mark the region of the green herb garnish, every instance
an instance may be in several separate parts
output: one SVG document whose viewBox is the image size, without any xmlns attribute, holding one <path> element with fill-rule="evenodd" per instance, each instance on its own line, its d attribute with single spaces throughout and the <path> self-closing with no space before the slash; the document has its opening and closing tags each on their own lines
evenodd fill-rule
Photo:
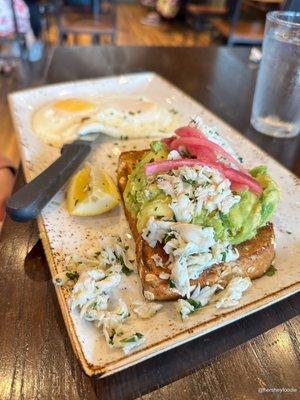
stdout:
<svg viewBox="0 0 300 400">
<path fill-rule="evenodd" d="M 277 270 L 274 265 L 271 265 L 267 271 L 266 271 L 265 275 L 270 276 L 270 277 L 274 275 Z"/>
<path fill-rule="evenodd" d="M 176 288 L 176 284 L 174 280 L 170 279 L 169 282 L 169 287 L 172 288 Z"/>
<path fill-rule="evenodd" d="M 134 343 L 138 341 L 139 339 L 143 338 L 144 335 L 138 332 L 136 332 L 136 333 L 128 338 L 121 340 L 122 343 Z"/>
<path fill-rule="evenodd" d="M 133 271 L 126 266 L 124 265 L 121 270 L 126 276 L 129 276 Z"/>
<path fill-rule="evenodd" d="M 66 276 L 68 279 L 73 281 L 78 280 L 79 276 L 78 272 L 74 271 L 75 272 L 66 272 Z"/>
<path fill-rule="evenodd" d="M 109 336 L 109 344 L 112 345 L 113 345 L 113 343 L 114 337 L 116 333 L 114 329 L 112 329 L 112 332 Z"/>
<path fill-rule="evenodd" d="M 117 257 L 117 258 L 121 265 L 122 266 L 121 271 L 127 276 L 129 276 L 133 271 L 127 267 L 124 261 L 123 256 L 121 256 Z"/>
<path fill-rule="evenodd" d="M 199 302 L 190 298 L 191 299 L 187 299 L 187 302 L 194 307 L 194 311 L 195 311 L 202 307 L 202 306 L 201 302 Z"/>
<path fill-rule="evenodd" d="M 191 179 L 188 179 L 183 176 L 182 179 L 184 182 L 190 184 L 190 185 L 195 186 L 197 185 L 197 182 Z"/>
<path fill-rule="evenodd" d="M 175 238 L 175 234 L 173 233 L 167 233 L 164 238 L 163 241 L 164 246 L 166 243 Z"/>
</svg>

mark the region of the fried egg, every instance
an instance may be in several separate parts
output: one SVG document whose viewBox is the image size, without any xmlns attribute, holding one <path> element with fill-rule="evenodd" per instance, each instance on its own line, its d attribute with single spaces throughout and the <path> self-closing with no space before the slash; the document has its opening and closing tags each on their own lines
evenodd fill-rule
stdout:
<svg viewBox="0 0 300 400">
<path fill-rule="evenodd" d="M 61 100 L 43 106 L 34 112 L 32 120 L 32 127 L 37 136 L 47 143 L 55 146 L 59 146 L 62 144 L 70 142 L 76 139 L 78 135 L 77 131 L 86 118 L 91 118 L 97 111 L 97 106 L 94 102 L 73 98 Z"/>
<path fill-rule="evenodd" d="M 166 136 L 172 134 L 178 123 L 176 111 L 168 109 L 158 104 L 143 98 L 129 97 L 120 96 L 118 97 L 107 97 L 87 99 L 71 98 L 56 101 L 41 107 L 35 111 L 32 120 L 33 129 L 37 136 L 47 143 L 59 147 L 65 143 L 71 142 L 80 136 L 94 132 L 100 132 L 113 137 L 121 139 L 144 137 Z"/>
</svg>

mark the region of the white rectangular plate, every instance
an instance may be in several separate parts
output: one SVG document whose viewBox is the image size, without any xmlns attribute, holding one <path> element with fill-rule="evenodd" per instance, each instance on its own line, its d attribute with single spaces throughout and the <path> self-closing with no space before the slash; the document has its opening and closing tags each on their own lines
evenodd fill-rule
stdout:
<svg viewBox="0 0 300 400">
<path fill-rule="evenodd" d="M 299 260 L 300 256 L 300 203 L 299 180 L 287 170 L 214 115 L 162 78 L 152 73 L 142 73 L 109 78 L 74 82 L 48 86 L 14 93 L 9 98 L 15 128 L 18 133 L 25 177 L 29 181 L 51 164 L 59 155 L 59 150 L 44 144 L 31 130 L 31 118 L 33 110 L 45 103 L 59 98 L 104 95 L 131 95 L 144 96 L 169 108 L 174 108 L 179 111 L 183 123 L 187 123 L 192 115 L 200 115 L 207 125 L 218 125 L 220 133 L 236 147 L 248 166 L 263 164 L 267 165 L 273 177 L 282 188 L 283 197 L 274 220 L 277 245 L 275 265 L 278 270 L 273 277 L 265 276 L 255 281 L 236 308 L 217 310 L 213 304 L 190 316 L 187 321 L 182 322 L 175 310 L 174 304 L 166 303 L 161 311 L 150 320 L 139 320 L 132 317 L 138 331 L 144 333 L 147 339 L 146 343 L 135 351 L 126 356 L 119 350 L 113 350 L 107 347 L 98 329 L 88 322 L 80 320 L 77 313 L 70 312 L 63 290 L 59 286 L 56 290 L 62 312 L 74 351 L 87 374 L 104 376 L 114 373 L 230 323 L 278 301 L 298 291 L 300 278 Z M 52 276 L 63 269 L 66 255 L 83 252 L 88 249 L 97 247 L 97 240 L 102 236 L 116 232 L 130 232 L 121 206 L 102 216 L 81 218 L 69 216 L 65 208 L 64 187 L 46 207 L 38 221 L 42 240 L 49 264 Z M 97 144 L 88 159 L 114 175 L 120 151 L 146 147 L 145 139 L 119 142 L 111 139 Z M 122 297 L 129 303 L 133 300 L 142 299 L 141 289 L 138 274 L 128 277 L 124 277 L 121 289 Z"/>
</svg>

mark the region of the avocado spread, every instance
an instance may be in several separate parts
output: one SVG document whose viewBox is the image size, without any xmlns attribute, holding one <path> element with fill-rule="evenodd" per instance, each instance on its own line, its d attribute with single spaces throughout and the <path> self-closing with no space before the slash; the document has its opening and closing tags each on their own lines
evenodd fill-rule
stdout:
<svg viewBox="0 0 300 400">
<path fill-rule="evenodd" d="M 263 189 L 263 193 L 259 197 L 248 190 L 237 193 L 240 197 L 240 201 L 232 206 L 228 214 L 224 214 L 217 210 L 209 213 L 204 209 L 200 214 L 193 217 L 192 223 L 200 225 L 204 227 L 213 227 L 215 234 L 215 240 L 229 241 L 230 244 L 236 245 L 250 239 L 256 235 L 258 229 L 266 224 L 270 219 L 275 210 L 280 198 L 280 190 L 276 183 L 272 180 L 265 166 L 259 166 L 249 171 L 251 175 L 260 183 Z M 172 199 L 164 193 L 156 184 L 153 180 L 150 183 L 144 172 L 144 168 L 145 164 L 166 159 L 168 155 L 168 150 L 162 142 L 156 141 L 151 143 L 151 148 L 136 165 L 131 175 L 129 175 L 127 184 L 124 193 L 125 206 L 137 220 L 137 228 L 140 233 L 146 225 L 150 217 L 173 219 L 173 212 L 169 205 Z"/>
</svg>

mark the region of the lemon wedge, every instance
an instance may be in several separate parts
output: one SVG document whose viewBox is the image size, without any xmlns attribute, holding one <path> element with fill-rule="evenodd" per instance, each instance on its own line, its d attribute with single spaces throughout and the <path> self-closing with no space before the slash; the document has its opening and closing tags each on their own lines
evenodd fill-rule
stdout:
<svg viewBox="0 0 300 400">
<path fill-rule="evenodd" d="M 71 215 L 82 216 L 92 216 L 101 214 L 110 210 L 120 203 L 120 195 L 116 186 L 111 177 L 104 171 L 96 167 L 92 167 L 89 163 L 84 168 L 79 171 L 72 177 L 67 190 L 67 207 L 68 211 Z"/>
</svg>

